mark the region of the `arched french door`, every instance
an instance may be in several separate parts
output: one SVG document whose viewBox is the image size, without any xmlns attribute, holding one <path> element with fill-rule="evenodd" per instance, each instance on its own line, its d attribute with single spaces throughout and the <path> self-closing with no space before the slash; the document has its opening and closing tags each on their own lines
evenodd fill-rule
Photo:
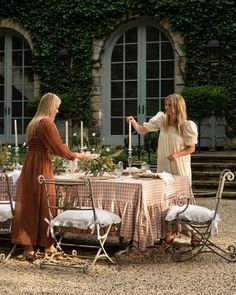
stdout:
<svg viewBox="0 0 236 295">
<path fill-rule="evenodd" d="M 23 36 L 11 29 L 0 29 L 0 137 L 1 143 L 14 144 L 14 120 L 17 120 L 18 143 L 23 143 L 25 140 L 25 130 L 31 118 L 26 109 L 26 105 L 29 100 L 33 99 L 34 89 L 34 77 L 32 65 L 32 52 L 27 41 L 25 40 Z"/>
<path fill-rule="evenodd" d="M 130 115 L 134 115 L 140 124 L 154 115 L 160 110 L 163 110 L 163 100 L 169 94 L 174 92 L 175 86 L 175 63 L 173 46 L 167 33 L 162 30 L 151 22 L 142 20 L 134 22 L 128 25 L 122 30 L 117 31 L 110 39 L 107 43 L 104 59 L 103 84 L 103 110 L 104 118 L 102 132 L 103 144 L 111 144 L 122 145 L 124 142 L 124 138 L 128 133 L 128 127 L 125 118 Z M 133 141 L 137 143 L 137 136 L 134 136 Z"/>
</svg>

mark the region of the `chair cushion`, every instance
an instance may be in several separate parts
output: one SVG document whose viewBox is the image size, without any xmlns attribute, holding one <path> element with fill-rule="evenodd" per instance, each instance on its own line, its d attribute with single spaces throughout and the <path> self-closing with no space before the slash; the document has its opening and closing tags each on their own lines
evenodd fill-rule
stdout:
<svg viewBox="0 0 236 295">
<path fill-rule="evenodd" d="M 12 218 L 13 217 L 11 209 L 10 203 L 7 203 L 7 201 L 0 201 L 0 222 L 3 222 L 7 220 Z M 13 208 L 14 210 L 15 203 L 13 200 Z"/>
<path fill-rule="evenodd" d="M 58 215 L 50 222 L 51 226 L 56 226 L 73 227 L 81 229 L 87 229 L 89 228 L 93 230 L 94 228 L 95 223 L 94 222 L 94 218 L 92 209 L 90 210 L 67 210 L 63 212 Z M 117 215 L 111 212 L 97 208 L 95 208 L 97 217 L 98 218 L 98 222 L 101 227 L 105 227 L 111 224 L 117 224 L 121 222 L 121 218 Z"/>
<path fill-rule="evenodd" d="M 205 222 L 213 220 L 214 215 L 215 211 L 201 206 L 195 205 L 189 205 L 187 209 L 182 213 L 179 215 L 179 219 L 184 221 L 201 222 Z M 168 210 L 165 220 L 170 221 L 176 220 L 177 218 L 177 214 L 182 211 L 184 210 L 185 206 L 186 205 L 182 206 L 175 205 Z"/>
</svg>

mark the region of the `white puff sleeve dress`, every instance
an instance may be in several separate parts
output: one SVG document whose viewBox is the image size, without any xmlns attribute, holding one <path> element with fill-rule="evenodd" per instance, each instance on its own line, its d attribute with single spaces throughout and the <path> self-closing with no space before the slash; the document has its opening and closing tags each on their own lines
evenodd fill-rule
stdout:
<svg viewBox="0 0 236 295">
<path fill-rule="evenodd" d="M 165 115 L 163 112 L 158 112 L 155 116 L 150 119 L 149 122 L 144 123 L 143 126 L 149 130 L 147 131 L 160 131 L 158 143 L 157 166 L 157 172 L 161 172 L 165 171 L 174 175 L 179 175 L 188 176 L 191 182 L 192 175 L 191 174 L 191 156 L 189 155 L 179 157 L 174 161 L 169 161 L 167 158 L 169 155 L 180 151 L 186 147 L 197 143 L 197 139 L 198 135 L 197 126 L 193 121 L 186 121 L 183 126 L 183 131 L 181 135 L 175 127 L 169 127 L 167 131 L 164 127 Z"/>
</svg>

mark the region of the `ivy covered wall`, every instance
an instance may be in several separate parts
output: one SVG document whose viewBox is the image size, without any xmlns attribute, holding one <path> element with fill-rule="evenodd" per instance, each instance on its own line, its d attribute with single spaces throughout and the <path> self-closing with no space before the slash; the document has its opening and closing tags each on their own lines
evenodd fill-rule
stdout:
<svg viewBox="0 0 236 295">
<path fill-rule="evenodd" d="M 167 19 L 171 25 L 173 30 L 178 31 L 184 39 L 184 49 L 187 60 L 185 72 L 185 81 L 188 86 L 212 84 L 226 87 L 230 94 L 230 103 L 226 115 L 228 136 L 236 137 L 236 49 L 236 32 L 235 22 L 236 8 L 234 0 L 108 0 L 20 0 L 7 0 L 0 4 L 0 20 L 9 18 L 24 26 L 31 35 L 33 44 L 33 61 L 35 70 L 40 79 L 40 94 L 50 91 L 61 94 L 70 99 L 70 116 L 77 117 L 88 124 L 91 117 L 90 95 L 93 79 L 92 74 L 93 62 L 92 58 L 93 52 L 93 40 L 110 34 L 115 28 L 118 21 L 126 15 L 132 13 L 151 17 L 158 22 L 163 18 Z M 206 43 L 212 39 L 218 39 L 222 48 L 222 56 L 219 64 L 214 66 L 210 64 L 207 58 Z M 60 70 L 57 59 L 57 51 L 66 46 L 73 61 L 70 71 Z"/>
</svg>

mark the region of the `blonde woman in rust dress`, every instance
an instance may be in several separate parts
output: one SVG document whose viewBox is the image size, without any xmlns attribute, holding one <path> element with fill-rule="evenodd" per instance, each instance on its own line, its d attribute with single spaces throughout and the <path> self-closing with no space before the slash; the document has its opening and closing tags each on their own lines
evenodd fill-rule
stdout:
<svg viewBox="0 0 236 295">
<path fill-rule="evenodd" d="M 47 202 L 43 190 L 43 186 L 38 183 L 38 176 L 43 175 L 47 178 L 54 178 L 53 169 L 50 155 L 51 153 L 70 160 L 78 159 L 83 160 L 88 159 L 85 155 L 70 151 L 66 145 L 62 141 L 54 121 L 58 111 L 61 101 L 59 97 L 52 93 L 47 93 L 42 97 L 35 115 L 29 124 L 26 131 L 26 135 L 28 143 L 28 150 L 24 162 L 17 188 L 16 197 L 16 206 L 13 220 L 12 243 L 25 245 L 23 255 L 26 259 L 33 259 L 35 252 L 35 246 L 43 246 L 46 253 L 51 253 L 55 251 L 53 244 L 53 239 L 47 235 L 47 224 L 44 219 L 49 217 Z M 52 186 L 50 189 L 54 189 Z"/>
<path fill-rule="evenodd" d="M 137 132 L 141 134 L 151 131 L 159 131 L 157 163 L 157 172 L 162 172 L 164 171 L 176 175 L 188 176 L 191 182 L 192 175 L 191 174 L 191 161 L 190 156 L 195 150 L 195 146 L 197 142 L 198 133 L 196 124 L 193 121 L 187 120 L 186 107 L 184 98 L 178 94 L 171 94 L 165 98 L 165 113 L 159 112 L 147 122 L 143 123 L 143 126 L 139 125 L 135 119 L 131 116 L 127 118 L 127 122 L 130 122 Z"/>
</svg>

